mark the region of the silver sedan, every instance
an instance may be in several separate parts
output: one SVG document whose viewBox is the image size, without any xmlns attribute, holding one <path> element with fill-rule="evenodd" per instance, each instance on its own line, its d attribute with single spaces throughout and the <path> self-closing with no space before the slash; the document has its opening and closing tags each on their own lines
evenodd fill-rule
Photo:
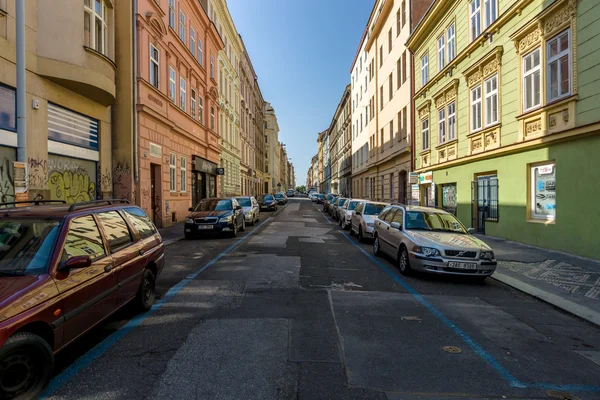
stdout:
<svg viewBox="0 0 600 400">
<path fill-rule="evenodd" d="M 260 214 L 260 207 L 256 199 L 252 196 L 245 196 L 243 197 L 237 197 L 236 199 L 243 208 L 245 220 L 246 224 L 253 225 L 257 222 L 259 222 Z"/>
<path fill-rule="evenodd" d="M 368 238 L 368 239 L 373 238 L 374 230 L 374 222 L 377 215 L 389 204 L 364 200 L 357 205 L 351 218 L 351 228 L 350 233 L 351 235 L 356 234 L 361 242 Z"/>
</svg>

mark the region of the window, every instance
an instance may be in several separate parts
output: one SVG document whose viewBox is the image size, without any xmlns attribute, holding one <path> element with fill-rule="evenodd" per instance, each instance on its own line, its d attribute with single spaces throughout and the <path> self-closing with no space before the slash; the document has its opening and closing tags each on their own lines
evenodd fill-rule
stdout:
<svg viewBox="0 0 600 400">
<path fill-rule="evenodd" d="M 180 108 L 184 111 L 186 111 L 186 82 L 183 77 L 180 77 L 180 97 L 179 102 Z"/>
<path fill-rule="evenodd" d="M 428 54 L 425 54 L 421 59 L 421 74 L 422 86 L 426 85 L 428 81 Z"/>
<path fill-rule="evenodd" d="M 397 88 L 398 90 L 401 86 L 401 57 L 399 57 L 399 59 L 397 61 Z"/>
<path fill-rule="evenodd" d="M 389 127 L 390 125 L 390 144 L 393 145 L 394 129 L 394 123 L 393 118 L 390 122 Z"/>
<path fill-rule="evenodd" d="M 159 88 L 159 52 L 157 48 L 152 44 L 150 44 L 150 82 L 154 87 Z"/>
<path fill-rule="evenodd" d="M 182 10 L 180 10 L 179 17 L 179 36 L 181 40 L 185 43 L 186 43 L 185 33 L 186 31 L 186 17 Z"/>
<path fill-rule="evenodd" d="M 404 83 L 405 82 L 407 78 L 406 71 L 407 66 L 406 57 L 406 50 L 405 50 L 402 55 L 402 83 Z"/>
<path fill-rule="evenodd" d="M 402 27 L 404 27 L 406 22 L 406 4 L 405 0 L 403 0 L 402 3 L 401 7 L 402 9 Z"/>
<path fill-rule="evenodd" d="M 169 165 L 170 169 L 170 191 L 175 193 L 176 189 L 176 154 L 174 153 L 170 153 Z"/>
<path fill-rule="evenodd" d="M 390 73 L 389 78 L 389 99 L 391 100 L 393 97 L 393 73 Z"/>
<path fill-rule="evenodd" d="M 489 221 L 498 221 L 498 179 L 496 174 L 492 175 L 480 176 L 477 177 L 477 205 L 478 213 L 484 213 L 479 215 Z"/>
<path fill-rule="evenodd" d="M 481 86 L 478 86 L 471 89 L 471 132 L 477 131 L 481 129 L 481 116 L 482 112 L 481 95 Z"/>
<path fill-rule="evenodd" d="M 438 111 L 438 119 L 439 139 L 439 143 L 445 143 L 447 139 L 446 134 L 446 128 L 445 109 L 443 108 Z"/>
<path fill-rule="evenodd" d="M 438 70 L 441 71 L 445 66 L 445 36 L 442 34 L 438 39 Z"/>
<path fill-rule="evenodd" d="M 485 81 L 485 125 L 486 127 L 494 124 L 498 122 L 498 94 L 497 79 L 497 75 L 494 76 Z"/>
<path fill-rule="evenodd" d="M 168 0 L 169 8 L 169 26 L 170 28 L 175 29 L 175 0 Z"/>
<path fill-rule="evenodd" d="M 401 11 L 399 8 L 397 11 L 396 18 L 397 36 L 399 36 L 401 29 Z"/>
<path fill-rule="evenodd" d="M 185 156 L 181 156 L 180 159 L 180 175 L 181 183 L 180 181 L 181 192 L 186 192 L 187 190 L 187 161 Z"/>
<path fill-rule="evenodd" d="M 108 38 L 108 32 L 107 23 L 108 17 L 107 8 L 104 0 L 84 0 L 84 45 L 97 51 L 107 56 Z"/>
<path fill-rule="evenodd" d="M 484 25 L 484 29 L 491 25 L 497 18 L 497 0 L 484 0 L 485 18 Z"/>
<path fill-rule="evenodd" d="M 203 126 L 204 124 L 204 114 L 203 99 L 200 95 L 198 98 L 198 117 L 199 121 Z"/>
<path fill-rule="evenodd" d="M 381 45 L 380 48 L 379 56 L 381 57 L 379 57 L 380 63 L 380 67 L 384 66 L 383 65 L 383 45 Z"/>
<path fill-rule="evenodd" d="M 190 105 L 191 111 L 190 109 L 192 118 L 196 119 L 196 91 L 193 89 L 191 89 Z"/>
<path fill-rule="evenodd" d="M 380 110 L 384 109 L 383 108 L 383 86 L 380 86 Z"/>
<path fill-rule="evenodd" d="M 203 61 L 203 44 L 199 37 L 198 40 L 198 50 L 197 57 L 198 61 L 201 66 L 204 66 Z"/>
<path fill-rule="evenodd" d="M 547 48 L 548 101 L 552 101 L 570 94 L 570 44 L 570 31 L 567 30 L 548 41 Z"/>
<path fill-rule="evenodd" d="M 16 131 L 16 92 L 13 88 L 6 87 L 0 84 L 0 105 L 0 129 L 6 129 L 12 131 Z"/>
<path fill-rule="evenodd" d="M 169 67 L 169 96 L 172 102 L 175 102 L 176 80 L 176 73 L 173 67 Z"/>
<path fill-rule="evenodd" d="M 214 57 L 211 53 L 210 60 L 210 77 L 213 79 L 215 79 L 214 60 Z"/>
<path fill-rule="evenodd" d="M 402 137 L 403 139 L 407 139 L 407 106 L 405 106 L 402 111 Z"/>
<path fill-rule="evenodd" d="M 390 53 L 392 49 L 392 29 L 391 27 L 388 33 L 388 53 Z"/>
<path fill-rule="evenodd" d="M 538 48 L 532 52 L 523 57 L 523 72 L 524 112 L 539 106 L 541 102 L 540 88 L 541 84 L 540 49 Z"/>
<path fill-rule="evenodd" d="M 456 104 L 457 103 L 453 102 L 448 105 L 448 111 L 447 115 L 448 119 L 448 141 L 454 140 L 456 137 Z"/>
<path fill-rule="evenodd" d="M 455 43 L 455 26 L 453 22 L 447 29 L 447 38 L 448 58 L 448 62 L 450 62 L 454 59 L 456 54 Z"/>
<path fill-rule="evenodd" d="M 429 121 L 428 119 L 424 119 L 421 123 L 422 123 L 422 127 L 421 131 L 422 137 L 422 149 L 423 151 L 429 149 Z"/>
<path fill-rule="evenodd" d="M 556 216 L 556 170 L 554 162 L 541 165 L 531 166 L 530 187 L 531 196 L 530 201 L 530 212 L 531 218 L 547 220 L 554 220 Z"/>
<path fill-rule="evenodd" d="M 471 27 L 470 31 L 471 41 L 475 40 L 481 33 L 481 0 L 472 0 L 470 4 L 470 27 Z"/>
<path fill-rule="evenodd" d="M 192 56 L 196 57 L 196 47 L 195 34 L 195 30 L 190 25 L 190 41 L 189 46 Z"/>
<path fill-rule="evenodd" d="M 97 213 L 98 218 L 103 229 L 112 254 L 128 246 L 133 242 L 133 238 L 125 221 L 121 215 L 116 211 Z"/>
<path fill-rule="evenodd" d="M 150 237 L 156 234 L 157 232 L 155 225 L 151 221 L 145 213 L 141 208 L 134 207 L 123 209 L 123 211 L 126 217 L 142 239 Z"/>
<path fill-rule="evenodd" d="M 215 128 L 215 112 L 214 107 L 211 106 L 211 128 L 214 132 Z"/>
<path fill-rule="evenodd" d="M 106 251 L 97 225 L 93 217 L 90 215 L 84 217 L 74 218 L 71 222 L 64 246 L 63 255 L 63 259 L 68 259 L 77 256 L 89 256 L 93 261 L 106 255 Z"/>
</svg>

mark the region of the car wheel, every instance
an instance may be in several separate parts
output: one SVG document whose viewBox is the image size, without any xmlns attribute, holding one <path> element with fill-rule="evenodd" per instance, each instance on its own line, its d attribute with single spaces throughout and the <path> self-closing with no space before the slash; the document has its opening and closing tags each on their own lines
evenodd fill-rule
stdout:
<svg viewBox="0 0 600 400">
<path fill-rule="evenodd" d="M 410 266 L 410 264 L 408 252 L 405 246 L 401 246 L 399 251 L 397 260 L 398 262 L 399 269 L 402 275 L 403 275 L 407 276 L 411 274 L 412 270 Z"/>
<path fill-rule="evenodd" d="M 0 352 L 0 398 L 38 399 L 51 377 L 54 364 L 53 352 L 48 343 L 39 336 L 32 333 L 22 332 L 11 336 L 4 344 Z"/>
<path fill-rule="evenodd" d="M 375 256 L 379 256 L 381 253 L 380 248 L 380 244 L 379 237 L 376 235 L 373 242 L 373 253 Z"/>
<path fill-rule="evenodd" d="M 246 224 L 245 223 L 245 216 L 242 220 L 242 225 L 240 230 L 241 232 L 245 231 Z"/>
<path fill-rule="evenodd" d="M 487 276 L 478 276 L 480 277 L 475 277 L 475 281 L 477 284 L 484 285 L 487 278 Z"/>
<path fill-rule="evenodd" d="M 184 233 L 184 236 L 186 240 L 191 240 L 195 237 L 190 233 Z"/>
<path fill-rule="evenodd" d="M 354 235 L 354 231 L 352 225 L 353 224 L 350 224 L 349 235 L 352 236 Z"/>
<path fill-rule="evenodd" d="M 233 226 L 232 230 L 230 234 L 230 237 L 235 238 L 237 235 L 237 223 L 234 223 Z"/>
<path fill-rule="evenodd" d="M 151 308 L 154 303 L 156 298 L 155 277 L 153 272 L 149 269 L 145 269 L 143 274 L 143 278 L 136 297 L 136 301 L 139 309 L 143 311 L 147 311 Z"/>
<path fill-rule="evenodd" d="M 364 242 L 364 236 L 362 231 L 362 227 L 359 227 L 358 236 L 359 242 Z"/>
</svg>

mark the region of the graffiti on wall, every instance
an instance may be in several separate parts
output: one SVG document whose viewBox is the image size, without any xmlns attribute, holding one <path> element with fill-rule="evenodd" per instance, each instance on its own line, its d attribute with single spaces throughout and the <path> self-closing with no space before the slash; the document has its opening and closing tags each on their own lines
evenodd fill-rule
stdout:
<svg viewBox="0 0 600 400">
<path fill-rule="evenodd" d="M 54 200 L 63 200 L 69 203 L 88 201 L 96 199 L 96 163 L 92 161 L 79 160 L 60 156 L 51 155 L 49 158 L 49 169 L 48 188 L 50 192 L 50 198 Z"/>
<path fill-rule="evenodd" d="M 12 175 L 12 165 L 13 161 L 7 157 L 0 157 L 0 202 L 9 202 L 14 201 L 14 181 Z"/>
<path fill-rule="evenodd" d="M 36 158 L 32 158 L 28 158 L 29 179 L 28 184 L 30 189 L 46 189 L 48 181 L 48 162 L 46 159 Z"/>
<path fill-rule="evenodd" d="M 132 193 L 132 173 L 131 169 L 127 163 L 119 163 L 115 165 L 112 171 L 112 179 L 113 193 L 115 198 L 126 199 L 133 201 L 135 200 L 135 194 Z"/>
</svg>

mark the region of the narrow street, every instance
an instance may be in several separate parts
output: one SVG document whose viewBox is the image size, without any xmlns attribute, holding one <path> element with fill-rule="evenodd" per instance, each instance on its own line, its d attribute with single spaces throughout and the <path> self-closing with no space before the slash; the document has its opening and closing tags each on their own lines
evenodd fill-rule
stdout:
<svg viewBox="0 0 600 400">
<path fill-rule="evenodd" d="M 305 199 L 295 199 L 274 214 L 261 212 L 261 222 L 236 239 L 214 238 L 176 242 L 166 248 L 167 261 L 158 286 L 160 298 L 150 313 L 136 315 L 126 308 L 57 356 L 57 371 L 45 395 L 49 399 L 453 399 L 458 398 L 487 399 L 505 398 L 532 399 L 565 398 L 600 399 L 600 367 L 589 355 L 600 352 L 600 329 L 489 278 L 483 285 L 467 279 L 425 276 L 403 277 L 390 259 L 373 257 L 370 243 L 361 244 L 327 218 L 318 206 Z"/>
</svg>

